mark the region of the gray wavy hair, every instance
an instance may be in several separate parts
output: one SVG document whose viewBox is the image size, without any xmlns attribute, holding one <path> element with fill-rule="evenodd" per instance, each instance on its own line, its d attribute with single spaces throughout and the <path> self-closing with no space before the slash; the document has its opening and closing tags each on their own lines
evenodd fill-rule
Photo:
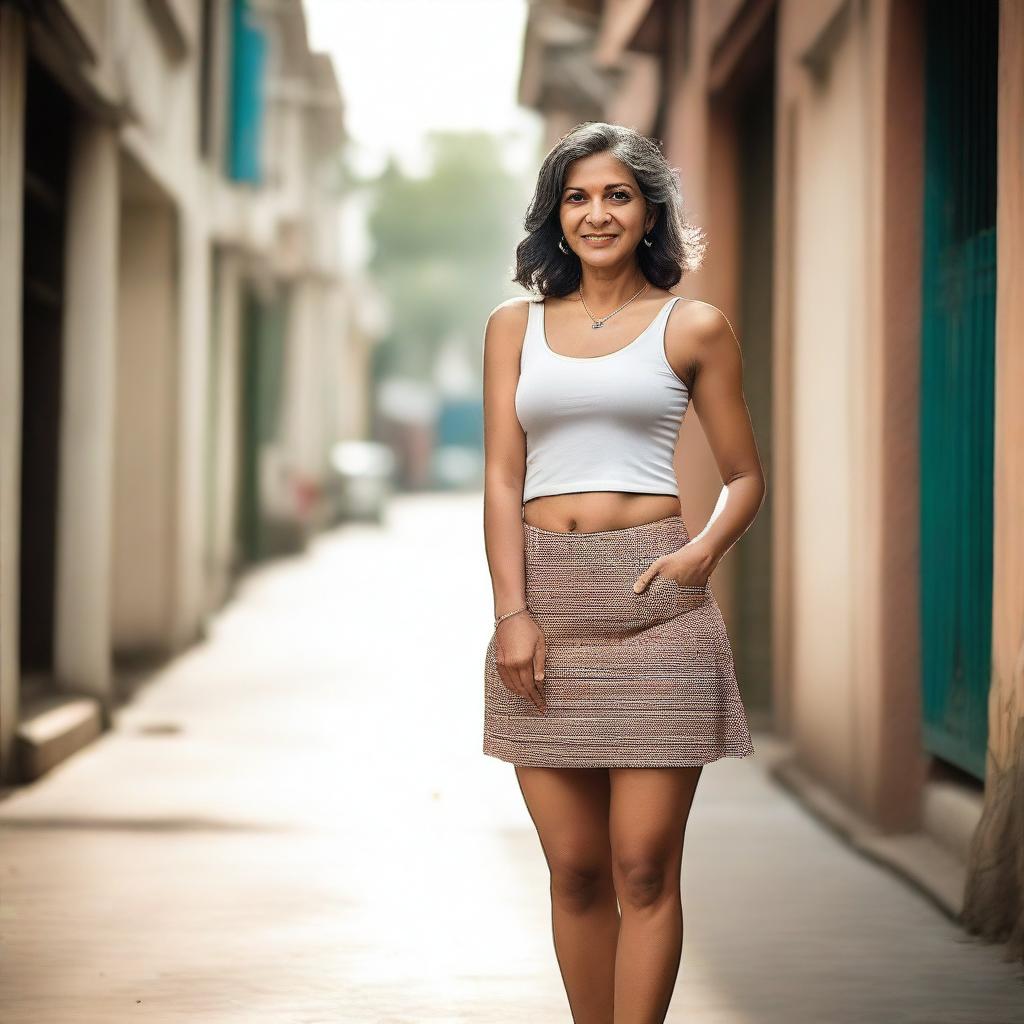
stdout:
<svg viewBox="0 0 1024 1024">
<path fill-rule="evenodd" d="M 603 122 L 582 122 L 561 137 L 544 158 L 523 224 L 528 234 L 516 247 L 515 283 L 543 295 L 565 296 L 579 287 L 581 272 L 580 261 L 576 253 L 565 254 L 557 247 L 561 236 L 559 209 L 567 169 L 573 161 L 596 153 L 609 152 L 630 169 L 649 207 L 658 207 L 658 217 L 648 236 L 653 244 L 636 247 L 640 270 L 653 285 L 670 290 L 684 274 L 695 270 L 702 264 L 706 242 L 703 231 L 685 218 L 679 172 L 668 164 L 657 142 L 625 126 Z"/>
</svg>

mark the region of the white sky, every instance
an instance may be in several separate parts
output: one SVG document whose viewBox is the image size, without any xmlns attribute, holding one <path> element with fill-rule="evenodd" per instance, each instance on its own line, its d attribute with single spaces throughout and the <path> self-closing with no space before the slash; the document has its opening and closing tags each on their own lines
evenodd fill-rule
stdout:
<svg viewBox="0 0 1024 1024">
<path fill-rule="evenodd" d="M 428 155 L 421 142 L 428 130 L 487 130 L 506 138 L 506 164 L 512 172 L 534 167 L 537 159 L 541 123 L 538 115 L 517 105 L 516 97 L 527 8 L 526 0 L 305 0 L 311 47 L 331 53 L 342 91 L 348 130 L 354 141 L 355 164 L 363 174 L 379 171 L 388 153 L 395 154 L 409 173 L 424 173 Z"/>
</svg>

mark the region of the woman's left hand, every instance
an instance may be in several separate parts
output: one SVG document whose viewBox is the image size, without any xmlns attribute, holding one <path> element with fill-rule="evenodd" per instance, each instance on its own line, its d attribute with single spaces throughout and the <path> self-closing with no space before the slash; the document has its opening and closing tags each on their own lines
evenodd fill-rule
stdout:
<svg viewBox="0 0 1024 1024">
<path fill-rule="evenodd" d="M 636 579 L 633 590 L 639 594 L 647 587 L 656 574 L 673 579 L 680 587 L 704 587 L 714 566 L 710 553 L 691 541 L 675 552 L 658 558 Z"/>
</svg>

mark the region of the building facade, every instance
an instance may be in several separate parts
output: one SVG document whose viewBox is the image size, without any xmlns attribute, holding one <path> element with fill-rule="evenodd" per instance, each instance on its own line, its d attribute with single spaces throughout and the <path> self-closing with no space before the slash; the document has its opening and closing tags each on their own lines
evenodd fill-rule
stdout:
<svg viewBox="0 0 1024 1024">
<path fill-rule="evenodd" d="M 0 409 L 3 457 L 0 484 L 0 777 L 8 783 L 32 779 L 108 726 L 122 669 L 178 651 L 201 635 L 205 618 L 223 603 L 240 568 L 252 559 L 298 546 L 326 518 L 322 501 L 331 443 L 365 433 L 367 343 L 340 260 L 338 154 L 345 141 L 342 100 L 331 61 L 310 49 L 300 0 L 54 0 L 34 4 L 0 1 Z"/>
<path fill-rule="evenodd" d="M 903 872 L 973 932 L 1006 943 L 1010 956 L 1024 956 L 1024 462 L 1020 406 L 1013 399 L 1024 377 L 1024 228 L 1024 7 L 1016 0 L 938 3 L 927 0 L 544 0 L 531 4 L 520 89 L 522 102 L 545 115 L 548 145 L 580 120 L 613 120 L 658 138 L 681 176 L 687 208 L 710 237 L 705 266 L 678 290 L 721 307 L 735 327 L 743 349 L 745 390 L 769 486 L 760 517 L 720 566 L 714 583 L 733 635 L 744 698 L 786 741 L 775 774 L 863 850 Z M 677 455 L 685 518 L 698 526 L 708 518 L 722 486 L 698 424 L 687 416 Z"/>
</svg>

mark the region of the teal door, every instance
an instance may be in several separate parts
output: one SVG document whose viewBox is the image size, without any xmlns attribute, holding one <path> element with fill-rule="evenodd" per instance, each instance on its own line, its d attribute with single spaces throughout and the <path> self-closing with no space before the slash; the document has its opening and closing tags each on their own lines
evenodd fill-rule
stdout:
<svg viewBox="0 0 1024 1024">
<path fill-rule="evenodd" d="M 990 685 L 993 471 L 996 145 L 997 0 L 931 0 L 926 6 L 926 131 L 920 406 L 920 498 L 923 733 L 926 750 L 978 777 L 984 778 L 988 694 Z"/>
</svg>

